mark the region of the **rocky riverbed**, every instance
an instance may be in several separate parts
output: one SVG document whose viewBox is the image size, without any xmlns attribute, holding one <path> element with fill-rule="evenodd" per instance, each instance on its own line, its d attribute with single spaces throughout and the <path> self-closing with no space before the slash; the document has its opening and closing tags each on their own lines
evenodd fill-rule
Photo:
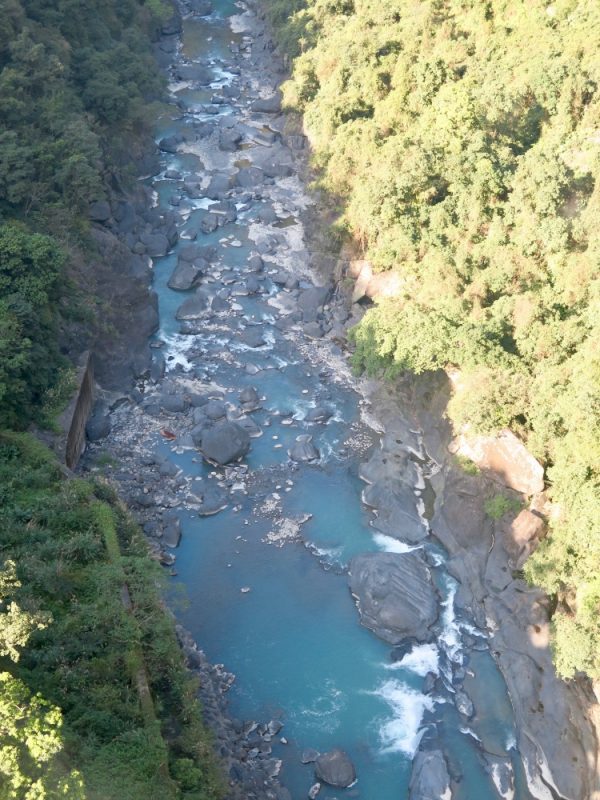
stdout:
<svg viewBox="0 0 600 800">
<path fill-rule="evenodd" d="M 537 532 L 524 533 L 507 518 L 494 525 L 485 515 L 482 502 L 495 491 L 489 477 L 465 475 L 447 450 L 451 439 L 442 419 L 445 386 L 420 382 L 392 387 L 353 378 L 347 363 L 344 332 L 362 313 L 340 272 L 350 267 L 317 247 L 320 209 L 304 187 L 308 142 L 282 114 L 278 84 L 285 72 L 257 7 L 223 1 L 190 0 L 164 27 L 157 51 L 170 77 L 171 108 L 156 124 L 161 168 L 141 190 L 152 203 L 143 226 L 122 205 L 94 210 L 95 219 L 153 270 L 160 326 L 150 343 L 151 360 L 139 359 L 136 387 L 130 392 L 105 391 L 90 421 L 84 468 L 105 473 L 140 520 L 155 556 L 186 588 L 190 608 L 180 612 L 180 638 L 191 668 L 199 673 L 206 717 L 229 778 L 231 798 L 339 797 L 482 798 L 592 798 L 596 736 L 586 717 L 588 699 L 554 678 L 547 645 L 548 617 L 544 599 L 513 575 L 516 563 Z"/>
</svg>

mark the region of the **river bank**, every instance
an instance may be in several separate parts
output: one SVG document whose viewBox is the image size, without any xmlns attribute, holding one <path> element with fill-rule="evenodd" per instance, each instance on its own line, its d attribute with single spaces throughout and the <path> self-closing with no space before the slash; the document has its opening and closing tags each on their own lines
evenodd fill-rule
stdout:
<svg viewBox="0 0 600 800">
<path fill-rule="evenodd" d="M 556 770 L 557 759 L 585 761 L 595 742 L 573 726 L 558 748 L 543 726 L 532 735 L 530 721 L 515 727 L 506 690 L 492 661 L 486 628 L 497 607 L 486 590 L 475 592 L 493 534 L 482 512 L 482 482 L 468 482 L 447 456 L 447 437 L 434 411 L 391 394 L 389 387 L 354 380 L 339 345 L 352 314 L 351 299 L 334 271 L 338 260 L 312 249 L 306 226 L 316 211 L 296 173 L 305 167 L 306 139 L 296 132 L 289 134 L 275 89 L 284 72 L 260 17 L 242 9 L 220 2 L 217 13 L 201 4 L 184 23 L 182 48 L 170 49 L 176 56 L 170 87 L 177 112 L 158 123 L 163 168 L 152 182 L 158 215 L 170 205 L 181 241 L 154 254 L 154 277 L 161 319 L 151 368 L 130 395 L 109 395 L 93 421 L 104 435 L 86 453 L 85 468 L 104 471 L 136 513 L 158 558 L 179 577 L 189 594 L 190 608 L 178 615 L 211 657 L 230 654 L 225 668 L 213 667 L 181 631 L 190 664 L 200 671 L 206 712 L 231 781 L 232 797 L 289 797 L 278 780 L 280 769 L 293 797 L 304 795 L 312 783 L 312 767 L 301 766 L 303 748 L 346 746 L 357 763 L 358 782 L 347 795 L 388 798 L 405 788 L 414 799 L 452 791 L 452 798 L 529 797 L 524 773 L 534 797 L 558 796 L 584 798 L 591 785 L 576 767 Z M 233 712 L 274 708 L 262 724 L 225 715 L 224 694 L 232 694 Z M 380 637 L 358 628 L 345 576 L 349 565 L 363 623 Z M 352 655 L 361 662 L 350 676 L 341 667 Z M 475 497 L 469 519 L 464 514 L 464 495 Z M 407 583 L 415 613 L 406 619 Z M 452 558 L 445 570 L 446 555 L 429 535 L 430 530 Z M 297 632 L 282 640 L 282 620 Z M 316 719 L 313 729 L 304 722 L 307 708 Z M 307 588 L 316 602 L 302 609 Z M 227 672 L 237 663 L 239 687 Z M 308 649 L 312 658 L 297 665 L 300 653 Z M 378 605 L 390 602 L 383 621 Z M 396 569 L 412 566 L 396 580 Z M 334 797 L 324 785 L 321 796 Z"/>
</svg>

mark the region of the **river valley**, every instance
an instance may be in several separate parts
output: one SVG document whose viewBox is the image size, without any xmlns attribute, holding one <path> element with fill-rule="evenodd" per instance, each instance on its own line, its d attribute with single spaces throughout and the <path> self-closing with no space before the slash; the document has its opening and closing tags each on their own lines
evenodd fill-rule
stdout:
<svg viewBox="0 0 600 800">
<path fill-rule="evenodd" d="M 203 698 L 232 782 L 245 788 L 239 796 L 304 799 L 315 785 L 314 754 L 342 748 L 354 763 L 357 781 L 345 789 L 321 783 L 318 798 L 499 800 L 556 797 L 519 753 L 515 716 L 503 676 L 490 652 L 488 633 L 455 599 L 458 583 L 445 567 L 448 553 L 430 531 L 437 464 L 425 446 L 422 432 L 401 417 L 383 422 L 332 333 L 346 322 L 336 301 L 337 287 L 313 272 L 303 222 L 312 201 L 298 174 L 305 159 L 305 138 L 287 133 L 276 89 L 281 76 L 257 10 L 229 0 L 216 0 L 210 9 L 199 2 L 185 9 L 182 30 L 167 37 L 176 54 L 170 77 L 171 106 L 157 122 L 156 139 L 161 149 L 161 172 L 151 179 L 157 210 L 176 214 L 180 241 L 166 254 L 153 257 L 154 288 L 158 295 L 160 327 L 151 344 L 154 356 L 151 376 L 137 387 L 134 402 L 113 403 L 108 450 L 120 461 L 110 475 L 136 510 L 154 549 L 171 575 L 169 592 L 175 615 L 213 664 L 220 664 L 230 720 L 226 729 L 210 692 Z M 89 466 L 105 443 L 92 445 L 86 457 Z"/>
</svg>

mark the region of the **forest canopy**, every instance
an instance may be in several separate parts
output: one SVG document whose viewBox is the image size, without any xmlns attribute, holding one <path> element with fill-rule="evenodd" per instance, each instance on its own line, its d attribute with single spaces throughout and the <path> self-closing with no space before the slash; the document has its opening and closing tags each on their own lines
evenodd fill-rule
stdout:
<svg viewBox="0 0 600 800">
<path fill-rule="evenodd" d="M 421 0 L 266 0 L 283 49 L 294 55 L 292 76 L 284 88 L 287 105 L 302 112 L 323 187 L 344 202 L 343 226 L 361 244 L 376 270 L 399 273 L 402 293 L 370 308 L 354 332 L 356 368 L 393 375 L 406 370 L 460 369 L 467 391 L 454 396 L 448 411 L 456 423 L 484 433 L 511 426 L 545 465 L 555 512 L 550 535 L 526 565 L 527 577 L 559 598 L 553 621 L 556 663 L 561 674 L 570 677 L 580 670 L 600 678 L 600 210 L 600 6 L 593 0 Z"/>
</svg>

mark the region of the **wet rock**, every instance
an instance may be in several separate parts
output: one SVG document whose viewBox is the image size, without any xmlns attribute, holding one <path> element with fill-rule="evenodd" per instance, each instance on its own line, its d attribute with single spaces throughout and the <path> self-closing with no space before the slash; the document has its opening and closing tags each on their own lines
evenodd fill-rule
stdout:
<svg viewBox="0 0 600 800">
<path fill-rule="evenodd" d="M 317 778 L 321 781 L 338 788 L 346 788 L 352 785 L 356 779 L 356 774 L 354 766 L 348 755 L 340 749 L 335 749 L 317 757 L 315 764 L 315 773 Z"/>
<path fill-rule="evenodd" d="M 429 751 L 419 751 L 415 757 L 413 762 L 411 778 L 409 788 L 409 800 L 440 800 L 451 797 L 449 772 L 443 754 L 439 749 Z"/>
<path fill-rule="evenodd" d="M 198 83 L 201 85 L 209 85 L 214 79 L 214 75 L 211 70 L 204 66 L 199 64 L 180 64 L 175 66 L 174 71 L 174 75 L 178 80 L 187 81 L 193 81 Z"/>
<path fill-rule="evenodd" d="M 212 516 L 227 508 L 228 500 L 226 493 L 219 489 L 214 487 L 211 487 L 203 494 L 202 503 L 198 511 L 199 516 Z"/>
<path fill-rule="evenodd" d="M 312 442 L 312 436 L 308 435 L 299 435 L 292 447 L 288 452 L 288 454 L 293 461 L 302 462 L 311 462 L 319 460 L 320 456 L 319 451 Z"/>
<path fill-rule="evenodd" d="M 259 255 L 252 255 L 248 260 L 248 267 L 251 271 L 258 272 L 262 272 L 264 268 L 264 263 L 262 259 Z"/>
<path fill-rule="evenodd" d="M 230 304 L 222 297 L 217 295 L 213 299 L 211 305 L 211 309 L 216 313 L 226 312 L 230 310 Z"/>
<path fill-rule="evenodd" d="M 309 800 L 315 800 L 315 799 L 318 795 L 321 789 L 321 784 L 322 783 L 318 782 L 311 786 L 309 790 L 308 795 Z"/>
<path fill-rule="evenodd" d="M 246 430 L 250 438 L 257 438 L 262 435 L 262 431 L 259 426 L 251 416 L 245 416 L 236 420 L 237 424 Z"/>
<path fill-rule="evenodd" d="M 193 296 L 186 299 L 177 310 L 175 315 L 177 320 L 194 320 L 204 317 L 209 305 L 209 296 L 204 290 L 197 290 Z"/>
<path fill-rule="evenodd" d="M 312 763 L 316 761 L 320 754 L 316 749 L 310 748 L 306 748 L 308 749 L 303 750 L 301 756 L 301 762 L 304 764 Z"/>
<path fill-rule="evenodd" d="M 428 532 L 418 513 L 416 498 L 411 488 L 401 481 L 392 479 L 386 479 L 369 485 L 363 490 L 362 499 L 366 505 L 378 511 L 378 515 L 372 526 L 386 534 L 410 543 L 418 543 L 426 537 Z"/>
<path fill-rule="evenodd" d="M 247 432 L 239 425 L 233 422 L 226 421 L 217 423 L 214 427 L 203 432 L 202 439 L 202 452 L 208 460 L 224 465 L 240 459 L 245 456 L 250 448 L 250 438 Z"/>
<path fill-rule="evenodd" d="M 310 409 L 307 413 L 305 417 L 305 421 L 309 422 L 322 423 L 326 422 L 330 419 L 332 415 L 332 411 L 322 406 L 318 406 L 313 409 Z"/>
<path fill-rule="evenodd" d="M 111 431 L 111 421 L 109 412 L 107 407 L 102 401 L 96 404 L 91 415 L 86 424 L 86 435 L 89 441 L 95 442 L 107 437 Z"/>
<path fill-rule="evenodd" d="M 240 393 L 239 399 L 243 409 L 249 411 L 256 410 L 260 404 L 260 397 L 255 387 L 251 386 L 246 386 Z"/>
<path fill-rule="evenodd" d="M 423 685 L 423 691 L 425 694 L 429 694 L 433 693 L 436 687 L 436 674 L 432 672 L 428 672 L 425 678 Z"/>
<path fill-rule="evenodd" d="M 166 370 L 166 364 L 165 359 L 162 353 L 154 353 L 152 359 L 150 370 L 150 379 L 155 383 L 159 383 L 164 377 Z"/>
<path fill-rule="evenodd" d="M 267 113 L 272 114 L 281 112 L 281 95 L 279 92 L 267 98 L 260 98 L 252 102 L 250 107 L 252 111 L 260 113 Z"/>
<path fill-rule="evenodd" d="M 311 322 L 304 325 L 303 328 L 305 335 L 311 338 L 319 339 L 323 337 L 324 332 L 320 324 L 316 322 Z"/>
<path fill-rule="evenodd" d="M 430 629 L 437 619 L 436 595 L 429 570 L 421 558 L 413 552 L 400 554 L 399 553 L 366 553 L 355 557 L 351 562 L 349 583 L 351 591 L 356 599 L 362 624 L 384 640 L 392 644 L 397 644 L 407 637 L 412 637 L 421 642 L 431 641 L 433 635 Z"/>
<path fill-rule="evenodd" d="M 177 153 L 178 147 L 184 140 L 184 137 L 180 135 L 171 135 L 160 140 L 158 146 L 161 151 L 168 153 L 173 154 Z"/>
<path fill-rule="evenodd" d="M 211 399 L 203 408 L 203 413 L 211 420 L 216 421 L 224 418 L 227 413 L 227 409 L 226 404 L 218 400 Z"/>
<path fill-rule="evenodd" d="M 169 288 L 181 291 L 185 291 L 190 289 L 197 285 L 209 267 L 208 263 L 202 259 L 198 259 L 194 261 L 179 260 L 169 279 L 168 284 Z"/>
<path fill-rule="evenodd" d="M 178 517 L 171 517 L 166 520 L 166 523 L 163 529 L 163 533 L 162 540 L 165 545 L 172 548 L 177 548 L 180 543 L 182 534 L 180 521 Z"/>
<path fill-rule="evenodd" d="M 239 341 L 247 346 L 251 348 L 259 348 L 265 344 L 265 338 L 261 327 L 255 326 L 245 328 L 239 335 Z"/>
<path fill-rule="evenodd" d="M 165 171 L 165 178 L 173 180 L 179 180 L 183 177 L 180 171 L 175 169 L 170 168 Z"/>
<path fill-rule="evenodd" d="M 456 707 L 460 714 L 467 718 L 471 718 L 475 712 L 473 704 L 465 691 L 458 689 L 455 694 L 454 699 Z"/>
</svg>

